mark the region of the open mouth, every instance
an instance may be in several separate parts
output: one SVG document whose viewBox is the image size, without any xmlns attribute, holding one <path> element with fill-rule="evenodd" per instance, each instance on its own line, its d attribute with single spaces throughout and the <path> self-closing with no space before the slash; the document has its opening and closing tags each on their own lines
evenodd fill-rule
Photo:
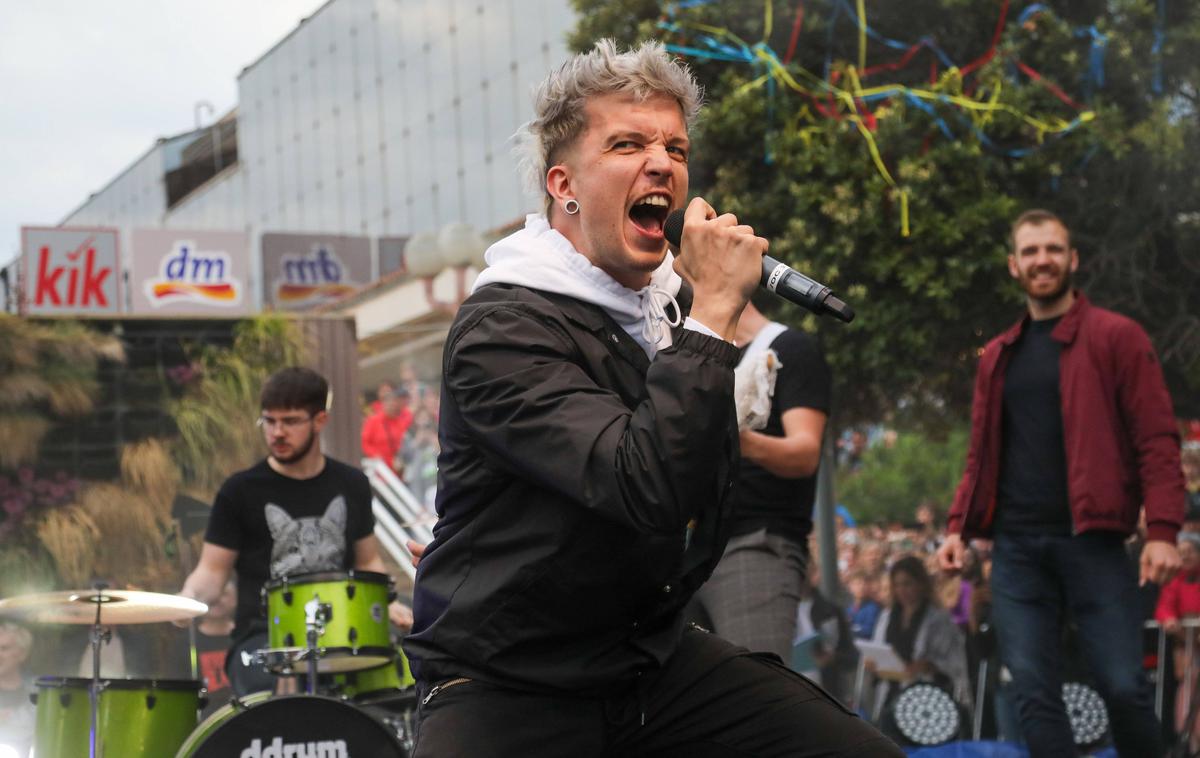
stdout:
<svg viewBox="0 0 1200 758">
<path fill-rule="evenodd" d="M 635 227 L 644 234 L 654 237 L 661 237 L 663 225 L 670 210 L 671 200 L 666 194 L 652 194 L 641 199 L 634 203 L 630 209 L 628 214 Z"/>
</svg>

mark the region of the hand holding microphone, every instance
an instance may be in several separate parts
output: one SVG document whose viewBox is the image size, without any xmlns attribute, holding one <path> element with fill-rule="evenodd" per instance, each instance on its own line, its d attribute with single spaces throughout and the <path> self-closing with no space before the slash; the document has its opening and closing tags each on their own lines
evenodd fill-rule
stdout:
<svg viewBox="0 0 1200 758">
<path fill-rule="evenodd" d="M 729 341 L 733 340 L 740 315 L 748 299 L 757 287 L 762 256 L 768 247 L 768 241 L 754 235 L 750 227 L 740 224 L 732 214 L 719 215 L 707 202 L 698 197 L 690 201 L 686 211 L 676 211 L 682 219 L 687 218 L 686 232 L 680 222 L 680 236 L 684 237 L 688 253 L 675 258 L 674 269 L 692 285 L 695 294 L 690 316 Z"/>
<path fill-rule="evenodd" d="M 835 296 L 830 288 L 798 272 L 765 254 L 762 258 L 762 270 L 760 285 L 779 296 L 810 311 L 819 315 L 831 314 L 843 322 L 850 322 L 855 316 L 853 308 Z M 675 210 L 669 214 L 664 224 L 663 232 L 668 241 L 681 251 L 685 252 L 682 242 L 685 211 Z"/>
</svg>

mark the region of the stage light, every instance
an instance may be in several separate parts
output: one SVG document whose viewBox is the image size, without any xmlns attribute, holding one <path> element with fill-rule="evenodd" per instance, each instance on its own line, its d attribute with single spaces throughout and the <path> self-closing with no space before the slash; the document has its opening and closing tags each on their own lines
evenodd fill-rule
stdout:
<svg viewBox="0 0 1200 758">
<path fill-rule="evenodd" d="M 943 744 L 959 736 L 961 725 L 961 716 L 957 704 L 945 690 L 930 684 L 918 683 L 905 688 L 897 697 L 893 705 L 892 714 L 897 728 L 904 737 L 915 745 L 930 746 Z"/>
<path fill-rule="evenodd" d="M 1069 719 L 1075 744 L 1082 747 L 1092 746 L 1103 739 L 1108 729 L 1109 723 L 1106 708 L 1103 700 L 1094 688 L 1078 682 L 1068 682 L 1063 685 L 1062 695 Z"/>
</svg>

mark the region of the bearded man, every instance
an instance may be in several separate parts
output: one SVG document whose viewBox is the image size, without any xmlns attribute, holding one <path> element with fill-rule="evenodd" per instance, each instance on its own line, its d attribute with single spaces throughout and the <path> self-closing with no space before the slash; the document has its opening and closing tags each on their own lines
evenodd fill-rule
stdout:
<svg viewBox="0 0 1200 758">
<path fill-rule="evenodd" d="M 1017 324 L 987 344 L 980 359 L 974 393 L 971 436 L 966 466 L 948 521 L 948 537 L 937 553 L 943 570 L 960 570 L 967 539 L 994 536 L 992 584 L 994 620 L 1002 661 L 1014 677 L 1012 687 L 1022 729 L 1033 757 L 1075 755 L 1075 745 L 1063 701 L 1060 641 L 1064 610 L 1077 622 L 1082 650 L 1108 707 L 1114 741 L 1121 756 L 1156 756 L 1162 753 L 1161 733 L 1141 663 L 1141 618 L 1136 614 L 1138 585 L 1124 547 L 1144 507 L 1147 539 L 1140 560 L 1140 582 L 1164 583 L 1180 566 L 1174 540 L 1182 522 L 1185 496 L 1180 460 L 1180 445 L 1171 402 L 1153 346 L 1144 330 L 1131 319 L 1094 306 L 1070 282 L 1080 262 L 1065 222 L 1047 210 L 1029 210 L 1014 221 L 1008 270 L 1026 294 L 1027 313 Z"/>
<path fill-rule="evenodd" d="M 268 648 L 268 621 L 259 593 L 266 582 L 306 573 L 352 569 L 380 573 L 386 572 L 375 535 L 370 482 L 361 471 L 323 454 L 320 435 L 328 420 L 329 386 L 326 379 L 310 369 L 293 366 L 276 371 L 264 382 L 260 399 L 261 412 L 256 420 L 269 454 L 255 465 L 226 479 L 214 500 L 198 564 L 186 580 L 180 594 L 212 605 L 219 599 L 232 576 L 237 575 L 237 601 L 231 646 L 224 665 L 232 689 L 238 697 L 262 690 L 286 691 L 291 680 L 280 679 L 242 660 L 241 653 Z M 411 611 L 395 601 L 388 608 L 392 623 L 403 629 L 411 625 Z"/>
</svg>

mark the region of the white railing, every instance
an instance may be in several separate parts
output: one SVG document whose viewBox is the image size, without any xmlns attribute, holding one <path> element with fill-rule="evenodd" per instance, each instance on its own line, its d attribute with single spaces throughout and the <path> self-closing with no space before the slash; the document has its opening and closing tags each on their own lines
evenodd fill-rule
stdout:
<svg viewBox="0 0 1200 758">
<path fill-rule="evenodd" d="M 412 555 L 405 542 L 410 539 L 423 545 L 433 540 L 432 528 L 435 518 L 421 504 L 405 484 L 384 461 L 373 458 L 364 458 L 361 466 L 370 481 L 373 493 L 372 508 L 376 521 L 376 535 L 382 547 L 411 578 L 415 578 L 415 569 L 412 564 Z"/>
<path fill-rule="evenodd" d="M 1157 620 L 1149 620 L 1144 623 L 1145 629 L 1158 629 L 1157 656 L 1157 665 L 1155 671 L 1155 711 L 1161 720 L 1164 696 L 1165 672 L 1169 650 L 1166 632 Z M 1197 630 L 1200 629 L 1200 618 L 1186 618 L 1179 621 L 1181 629 L 1185 630 L 1184 640 L 1185 660 L 1184 681 L 1191 681 L 1194 666 L 1200 664 L 1196 659 Z M 1185 691 L 1185 713 L 1191 714 L 1193 689 L 1190 685 Z"/>
</svg>

